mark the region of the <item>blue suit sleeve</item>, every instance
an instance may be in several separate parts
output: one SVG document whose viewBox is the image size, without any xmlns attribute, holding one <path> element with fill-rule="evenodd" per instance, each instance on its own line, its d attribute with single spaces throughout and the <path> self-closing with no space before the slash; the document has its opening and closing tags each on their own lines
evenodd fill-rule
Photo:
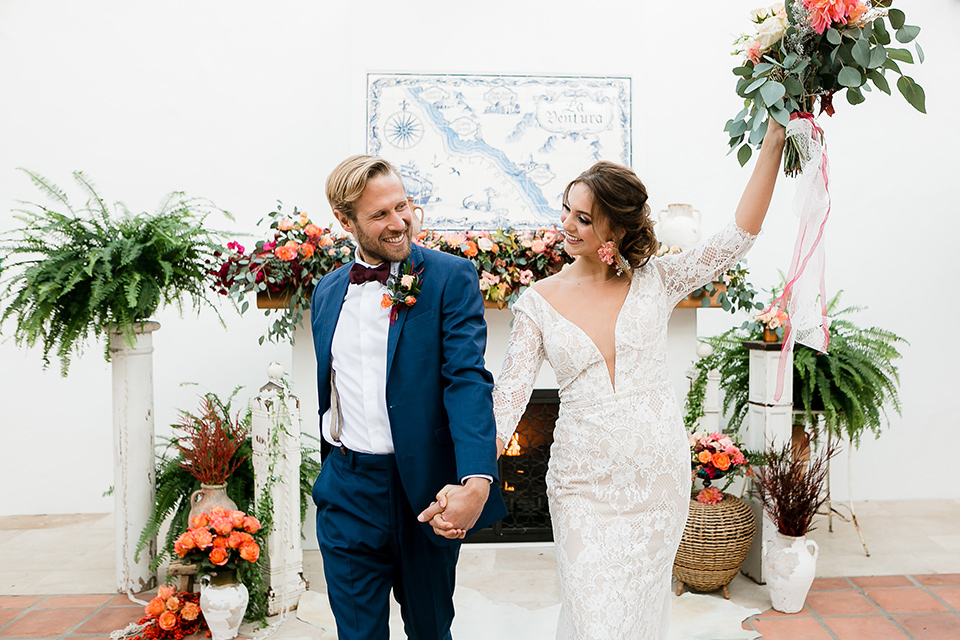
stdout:
<svg viewBox="0 0 960 640">
<path fill-rule="evenodd" d="M 441 310 L 441 342 L 443 350 L 443 361 L 441 372 L 444 382 L 443 400 L 456 455 L 458 477 L 481 474 L 497 479 L 496 450 L 496 432 L 492 403 L 493 378 L 484 365 L 484 355 L 486 343 L 486 325 L 484 319 L 484 308 L 476 272 L 471 263 L 458 261 L 451 273 L 444 289 Z"/>
</svg>

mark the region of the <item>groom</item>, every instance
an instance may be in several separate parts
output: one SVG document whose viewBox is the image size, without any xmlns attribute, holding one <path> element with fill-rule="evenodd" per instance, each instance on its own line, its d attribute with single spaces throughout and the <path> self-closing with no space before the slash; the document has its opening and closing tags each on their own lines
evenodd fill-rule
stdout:
<svg viewBox="0 0 960 640">
<path fill-rule="evenodd" d="M 322 437 L 332 446 L 312 491 L 317 511 L 317 528 L 329 597 L 341 640 L 388 640 L 389 592 L 394 589 L 408 638 L 448 640 L 454 612 L 452 599 L 460 540 L 435 535 L 430 525 L 446 521 L 459 530 L 480 529 L 507 515 L 500 493 L 490 485 L 496 478 L 495 429 L 491 401 L 492 377 L 484 367 L 485 326 L 476 270 L 469 261 L 411 244 L 411 214 L 397 169 L 378 157 L 354 156 L 342 162 L 327 179 L 326 194 L 337 220 L 358 244 L 355 262 L 324 277 L 317 285 L 312 300 L 312 325 L 317 364 Z M 438 492 L 446 495 L 444 511 L 432 522 L 418 523 L 417 515 L 438 497 Z"/>
</svg>

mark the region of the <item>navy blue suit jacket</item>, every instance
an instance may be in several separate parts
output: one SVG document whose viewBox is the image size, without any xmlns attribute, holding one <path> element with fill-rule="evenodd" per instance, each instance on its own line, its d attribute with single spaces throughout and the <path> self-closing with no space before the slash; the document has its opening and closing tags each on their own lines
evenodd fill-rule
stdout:
<svg viewBox="0 0 960 640">
<path fill-rule="evenodd" d="M 413 244 L 410 258 L 416 271 L 421 270 L 421 291 L 414 306 L 400 310 L 388 333 L 386 399 L 398 469 L 405 492 L 415 515 L 428 506 L 443 486 L 457 483 L 466 475 L 485 474 L 497 479 L 495 428 L 491 396 L 493 381 L 483 362 L 487 334 L 476 270 L 470 261 Z M 349 282 L 349 264 L 323 277 L 316 287 L 312 299 L 312 330 L 318 366 L 319 413 L 322 417 L 330 405 L 331 351 L 332 340 Z M 505 517 L 507 513 L 496 481 L 474 531 Z M 428 524 L 421 525 L 436 544 L 454 543 L 433 533 Z"/>
</svg>

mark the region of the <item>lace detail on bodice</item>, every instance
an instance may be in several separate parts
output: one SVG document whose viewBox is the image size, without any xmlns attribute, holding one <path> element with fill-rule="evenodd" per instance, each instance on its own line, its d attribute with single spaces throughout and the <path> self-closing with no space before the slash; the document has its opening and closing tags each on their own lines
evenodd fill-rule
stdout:
<svg viewBox="0 0 960 640">
<path fill-rule="evenodd" d="M 603 355 L 585 332 L 558 313 L 535 289 L 526 290 L 514 305 L 515 318 L 504 363 L 493 394 L 498 436 L 506 445 L 528 403 L 542 360 L 548 360 L 556 373 L 561 400 L 547 476 L 548 497 L 554 528 L 563 596 L 558 637 L 592 640 L 659 639 L 665 631 L 665 608 L 673 559 L 680 541 L 688 508 L 690 481 L 689 453 L 679 407 L 667 373 L 667 324 L 676 302 L 738 261 L 755 239 L 732 223 L 696 247 L 676 255 L 655 259 L 636 271 L 615 325 L 615 365 L 613 385 Z"/>
</svg>

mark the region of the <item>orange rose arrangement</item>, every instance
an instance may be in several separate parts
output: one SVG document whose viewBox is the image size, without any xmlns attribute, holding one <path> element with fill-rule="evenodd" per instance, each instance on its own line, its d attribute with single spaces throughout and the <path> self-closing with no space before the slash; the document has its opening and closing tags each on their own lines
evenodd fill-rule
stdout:
<svg viewBox="0 0 960 640">
<path fill-rule="evenodd" d="M 198 565 L 200 573 L 215 573 L 221 570 L 235 570 L 241 561 L 255 563 L 259 559 L 260 547 L 252 535 L 261 529 L 261 524 L 257 519 L 237 510 L 226 510 L 221 507 L 215 507 L 208 513 L 202 513 L 191 518 L 188 530 L 181 535 L 174 544 L 175 553 L 188 562 Z"/>
<path fill-rule="evenodd" d="M 137 622 L 141 625 L 140 632 L 130 640 L 172 639 L 177 640 L 206 629 L 206 623 L 199 606 L 199 594 L 179 591 L 169 584 L 159 587 L 157 595 L 145 607 L 145 616 Z"/>
<path fill-rule="evenodd" d="M 733 478 L 745 474 L 750 468 L 745 456 L 740 447 L 730 437 L 718 432 L 710 433 L 691 433 L 689 440 L 691 455 L 692 475 L 702 479 L 705 487 L 697 496 L 697 501 L 708 504 L 714 504 L 722 500 L 722 491 L 711 485 L 711 481 L 726 477 L 727 479 L 724 489 L 732 482 Z"/>
</svg>

